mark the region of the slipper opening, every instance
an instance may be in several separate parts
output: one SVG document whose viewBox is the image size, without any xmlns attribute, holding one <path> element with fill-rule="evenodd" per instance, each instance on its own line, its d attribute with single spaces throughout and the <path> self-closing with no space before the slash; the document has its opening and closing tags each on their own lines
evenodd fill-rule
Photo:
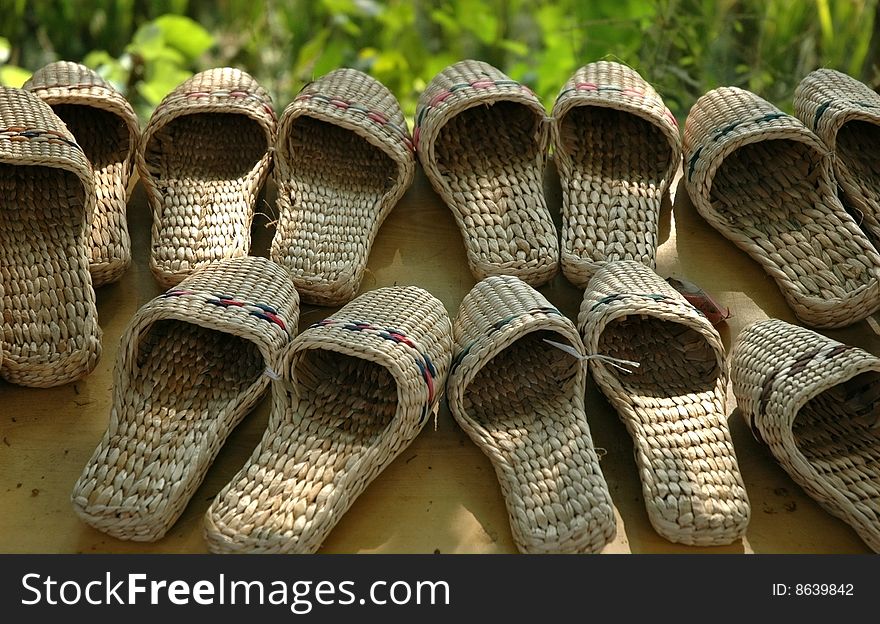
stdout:
<svg viewBox="0 0 880 624">
<path fill-rule="evenodd" d="M 128 156 L 131 145 L 130 132 L 124 120 L 112 112 L 85 105 L 73 104 L 56 104 L 52 106 L 54 111 L 65 123 L 82 149 L 98 175 L 109 173 L 110 167 L 120 167 Z"/>
<path fill-rule="evenodd" d="M 534 110 L 518 102 L 502 101 L 494 103 L 478 105 L 465 110 L 452 117 L 441 129 L 435 143 L 435 151 L 438 169 L 445 176 L 449 176 L 449 183 L 455 192 L 467 193 L 466 188 L 481 187 L 481 194 L 491 200 L 512 184 L 517 185 L 506 178 L 506 174 L 533 170 L 535 161 L 540 157 L 541 147 L 536 139 L 540 119 Z M 535 170 L 534 175 L 540 177 Z"/>
<path fill-rule="evenodd" d="M 540 421 L 542 414 L 552 413 L 552 404 L 570 400 L 572 385 L 576 380 L 581 364 L 574 356 L 546 342 L 545 339 L 571 346 L 571 340 L 554 331 L 538 330 L 521 336 L 497 354 L 478 371 L 463 393 L 463 408 L 477 422 L 485 426 L 497 425 L 499 420 L 521 425 L 526 418 Z"/>
<path fill-rule="evenodd" d="M 262 378 L 266 364 L 257 344 L 238 336 L 174 319 L 162 319 L 154 322 L 140 334 L 136 359 L 136 370 L 132 389 L 142 395 L 147 411 L 183 435 L 189 430 L 209 427 L 213 419 Z"/>
<path fill-rule="evenodd" d="M 793 422 L 792 431 L 795 444 L 814 470 L 833 482 L 837 488 L 851 492 L 855 496 L 872 498 L 875 510 L 880 502 L 880 492 L 875 485 L 880 481 L 880 372 L 873 371 L 861 373 L 811 398 L 798 412 Z"/>
<path fill-rule="evenodd" d="M 268 148 L 268 140 L 264 128 L 255 120 L 242 114 L 228 113 L 195 113 L 177 117 L 157 130 L 151 137 L 145 151 L 144 157 L 150 174 L 159 180 L 182 179 L 195 179 L 207 181 L 239 181 L 248 176 L 263 158 Z"/>
<path fill-rule="evenodd" d="M 718 168 L 712 183 L 710 200 L 716 213 L 733 228 L 749 233 L 749 237 L 760 239 L 762 249 L 791 250 L 782 256 L 797 264 L 797 277 L 791 280 L 802 294 L 827 300 L 844 297 L 872 282 L 872 264 L 864 259 L 866 252 L 833 213 L 841 211 L 835 190 L 825 177 L 824 156 L 813 147 L 791 139 L 776 139 L 747 144 L 730 153 Z"/>
<path fill-rule="evenodd" d="M 605 327 L 598 341 L 598 353 L 618 359 L 638 362 L 639 366 L 627 373 L 607 364 L 603 369 L 611 375 L 633 396 L 664 398 L 713 391 L 722 372 L 717 354 L 704 335 L 686 325 L 649 316 L 631 315 L 612 320 Z"/>
<path fill-rule="evenodd" d="M 838 155 L 845 163 L 850 173 L 855 179 L 853 180 L 861 189 L 870 191 L 875 202 L 880 202 L 880 164 L 877 157 L 877 147 L 880 143 L 880 126 L 874 123 L 862 120 L 852 120 L 845 123 L 839 130 L 836 140 L 836 148 Z"/>
<path fill-rule="evenodd" d="M 298 202 L 321 203 L 321 212 L 327 215 L 346 215 L 356 209 L 368 210 L 396 183 L 397 165 L 383 150 L 352 130 L 308 116 L 301 116 L 292 121 L 287 137 L 286 154 L 294 181 L 293 195 Z M 357 227 L 362 229 L 363 225 L 358 222 Z"/>
<path fill-rule="evenodd" d="M 628 112 L 610 108 L 593 106 L 578 106 L 567 112 L 560 123 L 560 136 L 563 152 L 567 154 L 576 167 L 585 168 L 588 174 L 606 179 L 614 186 L 628 186 L 632 184 L 660 186 L 669 171 L 673 154 L 668 140 L 660 128 L 642 117 Z"/>
<path fill-rule="evenodd" d="M 314 432 L 319 436 L 340 443 L 350 451 L 362 447 L 368 447 L 383 434 L 393 420 L 398 408 L 398 390 L 397 383 L 389 369 L 374 361 L 326 349 L 312 348 L 301 352 L 293 365 L 292 376 L 298 395 L 299 415 L 318 429 Z"/>
</svg>

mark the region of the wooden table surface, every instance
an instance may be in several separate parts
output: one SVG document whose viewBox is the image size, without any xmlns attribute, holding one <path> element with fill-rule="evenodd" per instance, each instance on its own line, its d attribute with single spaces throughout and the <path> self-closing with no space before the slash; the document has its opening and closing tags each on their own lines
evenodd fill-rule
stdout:
<svg viewBox="0 0 880 624">
<path fill-rule="evenodd" d="M 129 204 L 129 223 L 134 249 L 134 264 L 120 282 L 97 290 L 99 319 L 103 330 L 104 353 L 94 373 L 80 382 L 53 389 L 28 389 L 0 382 L 0 552 L 75 553 L 82 552 L 207 553 L 202 534 L 203 516 L 210 502 L 250 455 L 267 423 L 270 402 L 266 397 L 231 435 L 186 510 L 164 539 L 154 543 L 124 542 L 105 535 L 80 522 L 68 500 L 74 483 L 108 424 L 115 353 L 123 329 L 137 308 L 161 292 L 147 268 L 150 217 L 142 187 L 136 186 Z M 321 553 L 516 553 L 499 485 L 490 463 L 455 422 L 443 404 L 435 430 L 432 424 L 370 485 L 328 537 Z M 586 394 L 587 416 L 617 513 L 617 537 L 605 550 L 611 553 L 865 553 L 870 551 L 847 525 L 825 512 L 799 488 L 752 437 L 729 394 L 730 428 L 752 507 L 751 522 L 744 540 L 725 547 L 699 548 L 673 544 L 658 536 L 650 526 L 643 502 L 630 439 L 623 424 L 590 379 Z M 719 328 L 727 349 L 745 325 L 770 316 L 795 321 L 773 281 L 750 259 L 699 218 L 679 180 L 662 212 L 658 273 L 684 277 L 701 285 L 732 310 L 733 317 Z M 373 247 L 362 291 L 393 284 L 421 286 L 440 298 L 453 318 L 464 295 L 476 282 L 467 267 L 463 245 L 453 218 L 420 171 L 414 184 L 384 224 Z M 540 290 L 569 318 L 576 319 L 582 293 L 560 275 Z M 274 189 L 270 185 L 259 204 L 254 226 L 254 255 L 266 255 L 273 231 L 269 225 L 274 209 Z M 880 354 L 877 326 L 871 319 L 842 330 L 828 331 L 827 336 Z M 545 178 L 548 201 L 559 223 L 560 189 L 552 165 Z M 301 328 L 329 315 L 334 309 L 302 306 Z"/>
</svg>

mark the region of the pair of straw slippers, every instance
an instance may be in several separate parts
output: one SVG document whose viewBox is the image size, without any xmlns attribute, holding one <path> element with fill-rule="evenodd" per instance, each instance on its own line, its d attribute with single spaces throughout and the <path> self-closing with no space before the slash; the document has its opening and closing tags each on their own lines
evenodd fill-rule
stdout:
<svg viewBox="0 0 880 624">
<path fill-rule="evenodd" d="M 131 321 L 123 337 L 116 366 L 110 426 L 73 489 L 72 500 L 77 514 L 87 523 L 117 538 L 144 541 L 160 539 L 179 517 L 231 431 L 252 408 L 273 380 L 271 417 L 264 437 L 246 464 L 215 499 L 206 516 L 206 539 L 215 552 L 313 552 L 364 488 L 416 437 L 437 405 L 452 356 L 452 329 L 443 304 L 423 290 L 413 287 L 380 288 L 360 296 L 334 315 L 296 335 L 300 300 L 285 268 L 263 258 L 243 257 L 208 264 L 142 308 Z"/>
<path fill-rule="evenodd" d="M 156 109 L 143 134 L 137 161 L 153 213 L 150 267 L 157 280 L 165 287 L 174 285 L 200 267 L 226 258 L 247 256 L 251 242 L 251 228 L 257 197 L 274 161 L 274 178 L 278 191 L 276 229 L 269 258 L 287 268 L 304 302 L 332 306 L 350 301 L 360 287 L 372 243 L 382 222 L 413 180 L 415 165 L 412 143 L 399 104 L 389 90 L 374 79 L 354 69 L 338 69 L 305 86 L 277 121 L 269 94 L 248 74 L 228 67 L 198 73 L 171 92 Z"/>
<path fill-rule="evenodd" d="M 593 446 L 584 408 L 586 366 L 631 433 L 649 521 L 660 535 L 673 542 L 701 546 L 730 544 L 743 536 L 750 517 L 750 507 L 733 448 L 726 417 L 727 370 L 720 336 L 706 317 L 650 269 L 635 261 L 616 261 L 604 264 L 589 281 L 578 317 L 578 329 L 536 291 L 515 277 L 490 277 L 481 282 L 464 298 L 455 326 L 456 354 L 448 380 L 448 403 L 453 416 L 493 463 L 505 498 L 514 539 L 522 552 L 597 552 L 616 536 L 612 501 Z"/>
<path fill-rule="evenodd" d="M 711 225 L 755 259 L 776 282 L 786 300 L 802 323 L 818 327 L 839 327 L 854 323 L 880 310 L 880 257 L 876 245 L 880 239 L 880 174 L 876 146 L 880 131 L 880 96 L 865 85 L 838 71 L 820 69 L 806 76 L 795 91 L 795 116 L 788 115 L 753 93 L 732 87 L 714 89 L 699 99 L 688 114 L 684 135 L 685 181 L 694 206 Z"/>
<path fill-rule="evenodd" d="M 550 118 L 533 92 L 485 62 L 466 60 L 448 67 L 433 79 L 419 100 L 414 138 L 423 168 L 438 193 L 452 209 L 464 240 L 469 267 L 478 280 L 491 275 L 513 275 L 536 287 L 549 281 L 560 268 L 570 281 L 582 289 L 604 261 L 635 260 L 653 269 L 655 265 L 661 200 L 681 162 L 681 141 L 676 120 L 655 90 L 637 72 L 619 63 L 600 61 L 581 67 L 562 88 Z M 544 196 L 544 169 L 551 140 L 563 191 L 561 245 Z"/>
<path fill-rule="evenodd" d="M 216 552 L 314 552 L 359 494 L 419 434 L 446 386 L 453 415 L 494 464 L 504 494 L 516 543 L 524 552 L 596 552 L 615 536 L 616 524 L 611 501 L 592 441 L 583 407 L 587 350 L 605 350 L 613 361 L 639 357 L 640 367 L 628 380 L 596 359 L 593 372 L 633 432 L 651 521 L 664 537 L 688 544 L 728 543 L 742 534 L 749 512 L 724 421 L 723 386 L 727 376 L 719 360 L 720 341 L 709 323 L 650 270 L 636 263 L 613 263 L 597 275 L 580 314 L 587 349 L 573 324 L 528 285 L 513 276 L 484 279 L 465 297 L 453 327 L 441 303 L 420 288 L 386 288 L 368 292 L 294 338 L 299 300 L 280 267 L 264 259 L 242 258 L 207 266 L 142 309 L 127 329 L 117 365 L 110 426 L 75 487 L 72 499 L 78 514 L 92 526 L 122 539 L 159 540 L 177 519 L 233 427 L 253 405 L 274 376 L 270 426 L 248 462 L 215 499 L 206 516 L 206 538 Z M 672 348 L 677 356 L 660 358 L 659 351 Z"/>
</svg>

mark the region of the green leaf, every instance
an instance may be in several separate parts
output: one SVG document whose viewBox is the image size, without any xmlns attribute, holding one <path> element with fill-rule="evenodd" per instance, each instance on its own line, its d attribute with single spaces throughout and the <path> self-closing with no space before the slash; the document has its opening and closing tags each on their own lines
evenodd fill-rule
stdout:
<svg viewBox="0 0 880 624">
<path fill-rule="evenodd" d="M 0 85 L 11 87 L 19 88 L 31 77 L 31 72 L 23 68 L 13 65 L 2 65 L 0 68 Z"/>
<path fill-rule="evenodd" d="M 304 45 L 300 49 L 296 62 L 295 71 L 296 77 L 303 79 L 314 78 L 313 74 L 313 69 L 330 34 L 330 30 L 325 28 Z"/>
<path fill-rule="evenodd" d="M 126 52 L 141 57 L 144 61 L 149 62 L 161 59 L 175 62 L 179 65 L 183 65 L 186 60 L 183 54 L 174 48 L 167 45 L 162 31 L 156 23 L 151 22 L 141 26 L 135 34 L 131 42 L 126 48 Z"/>
<path fill-rule="evenodd" d="M 11 45 L 8 39 L 4 37 L 0 37 L 0 64 L 7 62 L 10 57 Z"/>
<path fill-rule="evenodd" d="M 93 69 L 102 77 L 110 82 L 121 93 L 125 95 L 130 75 L 131 63 L 128 54 L 119 59 L 115 59 L 107 52 L 103 50 L 98 50 L 89 53 L 82 61 L 84 65 Z"/>
<path fill-rule="evenodd" d="M 157 105 L 167 94 L 192 75 L 192 73 L 182 69 L 171 61 L 162 60 L 148 66 L 146 79 L 137 85 L 137 91 L 150 105 Z"/>
<path fill-rule="evenodd" d="M 509 40 L 505 40 L 500 43 L 500 45 L 503 49 L 517 56 L 525 56 L 528 54 L 529 50 L 528 46 L 524 43 L 517 41 Z"/>
<path fill-rule="evenodd" d="M 214 39 L 207 30 L 191 18 L 179 15 L 162 15 L 153 22 L 161 33 L 165 44 L 179 51 L 190 60 L 197 58 L 214 45 Z"/>
</svg>

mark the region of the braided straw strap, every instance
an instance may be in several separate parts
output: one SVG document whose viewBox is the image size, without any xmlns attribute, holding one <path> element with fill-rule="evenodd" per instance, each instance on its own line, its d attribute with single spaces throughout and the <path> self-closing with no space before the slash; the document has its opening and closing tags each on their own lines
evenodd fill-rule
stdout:
<svg viewBox="0 0 880 624">
<path fill-rule="evenodd" d="M 276 129 L 276 120 L 269 94 L 247 73 L 228 67 L 208 70 L 195 75 L 174 89 L 157 107 L 143 134 L 137 156 L 137 167 L 146 189 L 153 216 L 150 268 L 162 286 L 172 286 L 201 266 L 227 258 L 247 256 L 251 242 L 251 226 L 257 196 L 268 174 Z"/>
<path fill-rule="evenodd" d="M 373 241 L 382 223 L 412 182 L 416 166 L 412 143 L 400 105 L 390 91 L 376 80 L 354 69 L 338 69 L 307 85 L 284 111 L 279 126 L 274 177 L 278 188 L 279 218 L 270 256 L 290 270 L 295 284 L 304 301 L 324 305 L 340 305 L 352 299 L 360 287 Z"/>
<path fill-rule="evenodd" d="M 296 330 L 299 310 L 298 297 L 284 269 L 265 259 L 248 257 L 223 261 L 204 267 L 172 289 L 142 307 L 129 324 L 121 340 L 114 376 L 113 401 L 109 426 L 71 493 L 74 510 L 86 523 L 117 538 L 152 542 L 164 536 L 185 508 L 232 429 L 260 399 L 270 382 L 265 370 L 276 370 L 283 350 Z"/>
<path fill-rule="evenodd" d="M 543 175 L 549 138 L 545 109 L 530 90 L 484 62 L 468 60 L 449 66 L 434 78 L 420 98 L 416 116 L 415 140 L 422 165 L 434 188 L 451 208 L 462 233 L 471 271 L 479 279 L 498 274 L 515 275 L 535 287 L 548 281 L 557 273 L 559 252 L 557 233 L 544 198 Z"/>
<path fill-rule="evenodd" d="M 4 164 L 0 177 L 0 340 L 4 354 L 0 375 L 8 381 L 26 386 L 45 387 L 61 385 L 82 378 L 94 368 L 101 353 L 100 335 L 87 251 L 88 222 L 95 205 L 94 182 L 91 167 L 82 150 L 64 124 L 43 101 L 26 91 L 0 87 L 0 163 Z"/>
<path fill-rule="evenodd" d="M 280 370 L 281 379 L 273 384 L 273 402 L 269 425 L 260 443 L 245 466 L 218 495 L 206 514 L 206 539 L 212 552 L 314 553 L 357 497 L 414 439 L 434 411 L 445 382 L 452 355 L 452 328 L 443 304 L 421 288 L 391 287 L 366 292 L 342 308 L 338 313 L 304 331 L 289 345 Z"/>
<path fill-rule="evenodd" d="M 754 94 L 732 87 L 712 90 L 697 101 L 687 117 L 684 140 L 685 178 L 689 194 L 697 210 L 712 226 L 755 259 L 778 284 L 781 292 L 801 322 L 820 327 L 839 327 L 859 321 L 880 308 L 880 256 L 838 199 L 828 148 L 800 122 Z"/>
<path fill-rule="evenodd" d="M 821 69 L 808 74 L 796 88 L 794 100 L 795 112 L 800 119 L 817 134 L 834 153 L 833 165 L 837 182 L 843 190 L 846 202 L 856 220 L 877 247 L 880 242 L 880 170 L 877 147 L 880 136 L 880 95 L 863 83 L 843 73 L 828 69 Z"/>
<path fill-rule="evenodd" d="M 51 63 L 36 71 L 23 87 L 36 95 L 52 107 L 74 135 L 94 169 L 96 204 L 91 218 L 90 255 L 90 270 L 95 287 L 119 280 L 131 262 L 131 247 L 126 218 L 127 190 L 140 134 L 137 117 L 127 100 L 94 71 L 78 63 L 61 61 Z"/>
<path fill-rule="evenodd" d="M 600 360 L 591 362 L 594 379 L 626 425 L 633 439 L 648 517 L 658 534 L 673 542 L 700 546 L 729 544 L 744 535 L 751 509 L 739 470 L 727 423 L 726 404 L 727 371 L 720 337 L 709 321 L 651 269 L 633 261 L 609 262 L 595 274 L 586 291 L 579 315 L 579 327 L 588 352 L 640 363 L 626 374 Z"/>
<path fill-rule="evenodd" d="M 876 391 L 871 390 L 880 380 L 880 359 L 860 349 L 842 344 L 811 331 L 776 319 L 754 323 L 741 333 L 732 351 L 730 360 L 733 389 L 742 414 L 757 439 L 767 445 L 774 456 L 790 476 L 830 513 L 849 523 L 872 550 L 880 552 L 880 433 L 877 427 Z"/>
<path fill-rule="evenodd" d="M 636 260 L 651 268 L 655 268 L 659 218 L 662 199 L 681 163 L 681 142 L 677 121 L 654 89 L 634 70 L 620 63 L 599 61 L 580 68 L 562 88 L 553 109 L 553 138 L 557 166 L 563 190 L 562 270 L 571 282 L 583 289 L 602 262 L 625 259 Z"/>
<path fill-rule="evenodd" d="M 489 277 L 477 284 L 463 300 L 454 327 L 456 354 L 448 382 L 449 406 L 454 418 L 493 463 L 504 496 L 514 540 L 521 552 L 533 553 L 598 552 L 615 537 L 616 525 L 611 498 L 592 441 L 584 407 L 586 368 L 582 361 L 546 342 L 544 338 L 566 344 L 584 356 L 584 348 L 573 324 L 536 291 L 516 277 Z"/>
</svg>

